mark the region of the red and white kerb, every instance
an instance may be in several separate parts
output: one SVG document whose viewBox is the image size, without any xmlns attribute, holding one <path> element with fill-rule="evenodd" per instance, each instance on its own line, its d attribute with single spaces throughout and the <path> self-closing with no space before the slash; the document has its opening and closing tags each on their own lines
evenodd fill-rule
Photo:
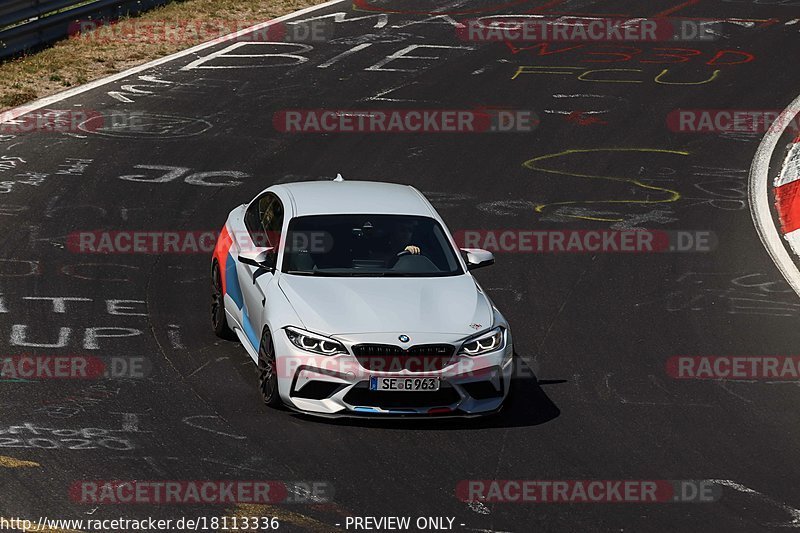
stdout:
<svg viewBox="0 0 800 533">
<path fill-rule="evenodd" d="M 797 137 L 792 146 L 782 167 L 780 175 L 774 181 L 775 205 L 780 221 L 780 231 L 790 245 L 794 253 L 800 256 L 800 137 Z"/>
</svg>

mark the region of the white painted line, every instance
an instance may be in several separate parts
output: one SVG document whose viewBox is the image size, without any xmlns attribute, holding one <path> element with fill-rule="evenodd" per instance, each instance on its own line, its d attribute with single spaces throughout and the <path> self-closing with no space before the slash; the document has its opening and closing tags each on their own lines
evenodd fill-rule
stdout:
<svg viewBox="0 0 800 533">
<path fill-rule="evenodd" d="M 233 40 L 239 37 L 273 25 L 280 22 L 304 15 L 347 0 L 330 0 L 321 4 L 309 7 L 241 30 L 234 33 L 228 34 L 198 45 L 129 69 L 119 73 L 49 96 L 10 110 L 0 114 L 0 124 L 8 121 L 35 110 L 43 108 L 66 99 L 152 68 L 204 50 L 219 44 Z"/>
<path fill-rule="evenodd" d="M 784 237 L 796 254 L 800 255 L 800 229 L 799 229 L 785 235 Z"/>
<path fill-rule="evenodd" d="M 779 187 L 800 179 L 800 143 L 796 143 L 789 151 L 781 169 L 780 175 L 775 179 L 774 186 Z"/>
<path fill-rule="evenodd" d="M 771 504 L 779 508 L 789 514 L 791 518 L 790 522 L 771 524 L 768 526 L 777 527 L 785 527 L 796 528 L 800 527 L 800 509 L 791 506 L 770 496 L 764 494 L 732 480 L 718 479 L 708 479 L 708 481 L 721 486 L 727 487 L 742 493 L 750 495 L 763 502 Z"/>
<path fill-rule="evenodd" d="M 800 271 L 784 245 L 770 210 L 769 201 L 769 163 L 780 139 L 796 113 L 800 104 L 800 96 L 797 97 L 774 123 L 782 125 L 779 129 L 771 128 L 767 133 L 759 146 L 750 171 L 748 192 L 751 215 L 760 238 L 766 249 L 786 280 L 796 293 L 800 296 Z"/>
</svg>

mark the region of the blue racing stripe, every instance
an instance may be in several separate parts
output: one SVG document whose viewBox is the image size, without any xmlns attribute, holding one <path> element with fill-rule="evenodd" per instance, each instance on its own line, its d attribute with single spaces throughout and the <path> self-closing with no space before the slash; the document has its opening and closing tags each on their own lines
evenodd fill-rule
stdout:
<svg viewBox="0 0 800 533">
<path fill-rule="evenodd" d="M 243 309 L 243 299 L 236 269 L 236 263 L 229 252 L 226 262 L 225 270 L 226 284 L 226 292 L 234 301 L 238 309 Z"/>
<path fill-rule="evenodd" d="M 260 346 L 260 340 L 252 326 L 249 316 L 246 309 L 243 309 L 243 325 L 244 331 L 251 344 L 254 348 L 257 353 Z"/>
</svg>

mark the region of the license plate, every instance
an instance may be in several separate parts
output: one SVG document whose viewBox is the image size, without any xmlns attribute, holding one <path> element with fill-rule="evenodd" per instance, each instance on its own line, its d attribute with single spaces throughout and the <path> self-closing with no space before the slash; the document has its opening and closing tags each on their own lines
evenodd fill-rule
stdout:
<svg viewBox="0 0 800 533">
<path fill-rule="evenodd" d="M 439 378 L 382 377 L 370 377 L 370 390 L 377 391 L 396 391 L 411 392 L 438 391 L 440 387 L 440 382 Z"/>
</svg>

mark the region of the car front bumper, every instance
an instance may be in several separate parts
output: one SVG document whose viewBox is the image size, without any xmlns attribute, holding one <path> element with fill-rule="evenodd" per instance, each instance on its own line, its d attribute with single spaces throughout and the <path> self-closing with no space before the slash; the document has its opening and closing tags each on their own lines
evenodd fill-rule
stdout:
<svg viewBox="0 0 800 533">
<path fill-rule="evenodd" d="M 358 339 L 343 342 L 351 353 L 332 357 L 311 354 L 295 347 L 281 330 L 273 336 L 279 376 L 279 389 L 284 403 L 293 410 L 308 414 L 327 417 L 375 417 L 400 418 L 423 417 L 472 417 L 492 414 L 500 410 L 509 390 L 513 368 L 513 346 L 510 331 L 506 329 L 506 341 L 500 350 L 474 357 L 455 355 L 447 365 L 438 370 L 383 372 L 369 370 L 360 364 L 358 358 L 352 354 L 352 345 L 365 339 Z M 440 379 L 440 389 L 436 391 L 369 391 L 370 380 L 372 376 L 405 378 L 431 377 Z"/>
</svg>

